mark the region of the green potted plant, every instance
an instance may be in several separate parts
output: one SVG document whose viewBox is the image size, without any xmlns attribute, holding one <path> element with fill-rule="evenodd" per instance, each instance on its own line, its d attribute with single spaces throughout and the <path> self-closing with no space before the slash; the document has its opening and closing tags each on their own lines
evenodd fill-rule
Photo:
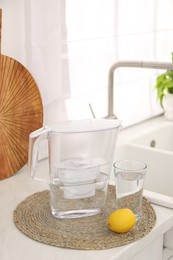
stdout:
<svg viewBox="0 0 173 260">
<path fill-rule="evenodd" d="M 173 71 L 171 70 L 172 71 L 168 71 L 163 74 L 159 75 L 156 79 L 156 82 L 155 87 L 157 91 L 157 97 L 159 101 L 162 108 L 164 109 L 165 113 L 165 117 L 170 120 L 173 120 Z M 172 63 L 173 61 L 173 52 L 172 54 Z"/>
</svg>

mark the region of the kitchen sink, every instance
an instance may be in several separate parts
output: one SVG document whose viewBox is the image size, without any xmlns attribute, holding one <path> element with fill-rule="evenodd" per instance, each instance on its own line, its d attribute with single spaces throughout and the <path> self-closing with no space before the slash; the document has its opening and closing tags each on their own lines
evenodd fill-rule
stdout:
<svg viewBox="0 0 173 260">
<path fill-rule="evenodd" d="M 150 147 L 154 149 L 168 151 L 173 152 L 173 123 L 168 121 L 164 121 L 160 126 L 158 126 L 147 132 L 147 131 L 141 134 L 136 135 L 136 137 L 131 140 L 132 143 L 147 147 Z"/>
<path fill-rule="evenodd" d="M 159 149 L 151 147 L 143 141 L 148 139 L 142 138 L 140 144 L 132 143 L 124 144 L 119 146 L 118 145 L 116 149 L 114 161 L 122 160 L 127 159 L 139 160 L 145 162 L 147 165 L 147 170 L 144 187 L 145 190 L 144 195 L 152 202 L 166 207 L 173 208 L 173 152 L 163 149 L 163 146 Z M 113 181 L 113 172 L 111 176 L 111 181 Z M 159 136 L 154 135 L 159 138 Z M 163 133 L 162 136 L 163 138 Z"/>
</svg>

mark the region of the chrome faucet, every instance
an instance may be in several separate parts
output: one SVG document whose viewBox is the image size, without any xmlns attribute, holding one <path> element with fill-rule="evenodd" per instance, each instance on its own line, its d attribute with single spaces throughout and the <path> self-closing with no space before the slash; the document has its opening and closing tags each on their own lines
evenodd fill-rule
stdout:
<svg viewBox="0 0 173 260">
<path fill-rule="evenodd" d="M 109 70 L 108 79 L 108 113 L 106 117 L 108 119 L 115 119 L 117 118 L 115 114 L 114 113 L 114 71 L 119 68 L 122 67 L 126 67 L 143 68 L 158 69 L 173 70 L 173 63 L 165 62 L 161 62 L 143 61 L 119 61 L 111 66 Z"/>
</svg>

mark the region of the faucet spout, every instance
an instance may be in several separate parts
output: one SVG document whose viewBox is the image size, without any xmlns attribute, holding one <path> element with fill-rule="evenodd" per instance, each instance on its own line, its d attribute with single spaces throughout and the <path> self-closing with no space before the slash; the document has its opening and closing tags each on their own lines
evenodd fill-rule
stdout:
<svg viewBox="0 0 173 260">
<path fill-rule="evenodd" d="M 173 63 L 165 62 L 161 62 L 143 61 L 120 61 L 118 62 L 113 64 L 110 68 L 108 74 L 108 113 L 106 117 L 108 119 L 115 119 L 117 118 L 115 114 L 114 113 L 114 71 L 119 68 L 122 67 L 144 68 L 157 69 L 169 70 L 173 70 Z"/>
</svg>

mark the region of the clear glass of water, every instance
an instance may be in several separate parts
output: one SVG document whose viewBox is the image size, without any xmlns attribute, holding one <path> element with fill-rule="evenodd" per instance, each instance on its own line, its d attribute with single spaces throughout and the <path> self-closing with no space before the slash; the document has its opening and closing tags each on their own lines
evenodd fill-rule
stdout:
<svg viewBox="0 0 173 260">
<path fill-rule="evenodd" d="M 137 220 L 140 218 L 141 214 L 142 203 L 143 189 L 146 172 L 147 166 L 145 163 L 139 161 L 131 160 L 123 160 L 121 161 L 116 162 L 113 164 L 114 170 L 115 181 L 116 191 L 116 200 L 117 208 L 128 208 L 132 210 L 135 215 Z"/>
</svg>

